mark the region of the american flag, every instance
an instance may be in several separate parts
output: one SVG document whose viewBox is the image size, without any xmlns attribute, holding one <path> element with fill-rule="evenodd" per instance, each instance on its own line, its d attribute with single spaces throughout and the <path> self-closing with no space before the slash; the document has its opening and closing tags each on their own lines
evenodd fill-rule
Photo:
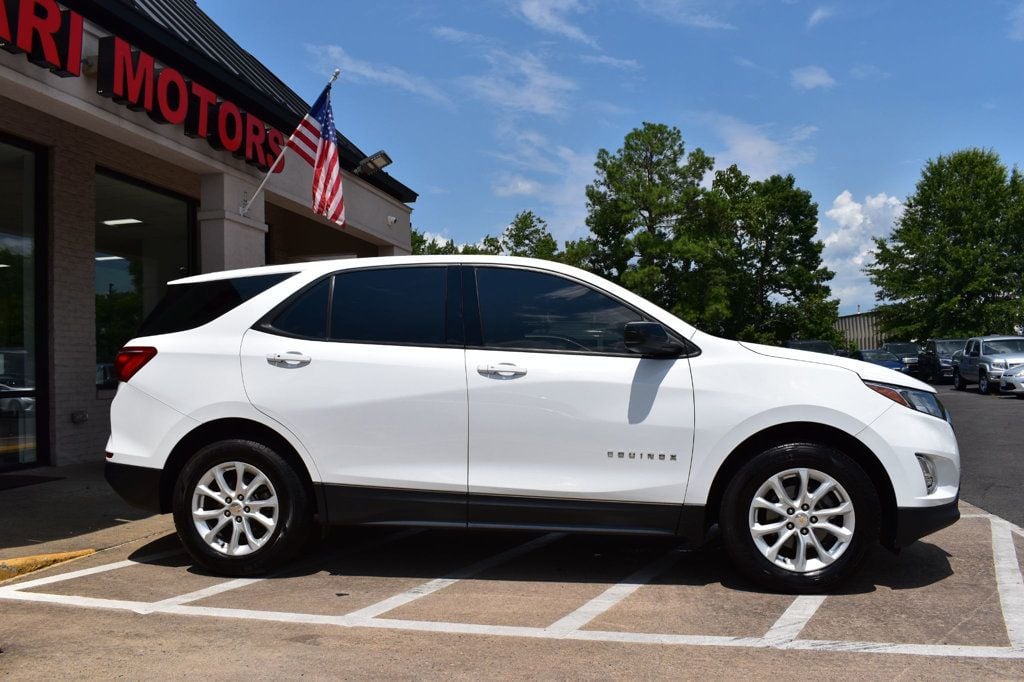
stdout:
<svg viewBox="0 0 1024 682">
<path fill-rule="evenodd" d="M 336 132 L 330 98 L 331 87 L 329 83 L 314 104 L 310 111 L 301 121 L 286 145 L 313 167 L 312 196 L 312 210 L 344 228 L 345 222 L 345 211 Z"/>
</svg>

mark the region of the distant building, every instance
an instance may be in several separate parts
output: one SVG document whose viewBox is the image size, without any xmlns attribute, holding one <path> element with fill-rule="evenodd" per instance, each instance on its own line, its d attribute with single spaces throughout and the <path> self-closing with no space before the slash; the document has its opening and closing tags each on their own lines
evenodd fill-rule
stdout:
<svg viewBox="0 0 1024 682">
<path fill-rule="evenodd" d="M 878 315 L 873 311 L 839 316 L 834 327 L 844 334 L 848 342 L 852 342 L 860 349 L 878 348 L 884 341 L 878 325 Z"/>
</svg>

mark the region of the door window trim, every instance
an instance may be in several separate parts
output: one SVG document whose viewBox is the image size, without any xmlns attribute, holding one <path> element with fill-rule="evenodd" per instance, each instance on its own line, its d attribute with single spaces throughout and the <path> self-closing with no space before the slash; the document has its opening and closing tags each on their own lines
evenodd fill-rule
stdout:
<svg viewBox="0 0 1024 682">
<path fill-rule="evenodd" d="M 610 299 L 640 316 L 642 321 L 655 322 L 664 326 L 670 337 L 683 345 L 685 351 L 672 358 L 661 358 L 671 360 L 686 359 L 698 356 L 701 352 L 700 348 L 688 339 L 680 335 L 670 326 L 615 295 L 573 276 L 544 269 L 520 265 L 493 263 L 461 264 L 461 269 L 473 271 L 469 276 L 463 275 L 463 285 L 467 349 L 503 352 L 541 353 L 562 355 L 612 357 L 642 359 L 641 354 L 630 352 L 611 352 L 584 350 L 501 347 L 489 346 L 484 343 L 479 298 L 477 275 L 478 270 L 486 268 L 497 269 L 522 270 L 564 279 Z"/>
</svg>

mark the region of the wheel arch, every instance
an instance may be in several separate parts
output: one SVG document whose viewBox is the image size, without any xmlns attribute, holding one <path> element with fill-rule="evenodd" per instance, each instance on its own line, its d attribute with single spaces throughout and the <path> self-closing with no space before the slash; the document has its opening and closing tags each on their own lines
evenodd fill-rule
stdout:
<svg viewBox="0 0 1024 682">
<path fill-rule="evenodd" d="M 757 454 L 774 446 L 799 442 L 819 444 L 834 448 L 853 459 L 867 474 L 877 490 L 881 504 L 882 543 L 890 548 L 893 544 L 897 504 L 894 489 L 884 466 L 877 456 L 863 443 L 852 435 L 833 426 L 811 422 L 792 422 L 772 426 L 753 434 L 733 449 L 720 466 L 711 485 L 705 508 L 705 530 L 718 521 L 722 498 L 729 482 L 744 464 Z"/>
<path fill-rule="evenodd" d="M 238 439 L 254 441 L 271 448 L 287 461 L 299 475 L 306 493 L 315 504 L 318 516 L 324 521 L 325 506 L 314 484 L 309 470 L 299 453 L 285 437 L 265 424 L 245 418 L 221 418 L 202 423 L 182 437 L 172 449 L 162 470 L 160 485 L 160 509 L 163 514 L 171 511 L 173 489 L 178 476 L 188 459 L 200 449 L 215 442 Z"/>
</svg>

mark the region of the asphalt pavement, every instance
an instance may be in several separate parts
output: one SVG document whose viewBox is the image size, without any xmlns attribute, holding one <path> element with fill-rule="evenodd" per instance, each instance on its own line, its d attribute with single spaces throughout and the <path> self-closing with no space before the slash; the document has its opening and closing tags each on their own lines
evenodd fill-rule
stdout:
<svg viewBox="0 0 1024 682">
<path fill-rule="evenodd" d="M 1008 395 L 980 395 L 975 385 L 962 392 L 956 391 L 948 383 L 935 386 L 943 403 L 950 413 L 961 453 L 961 499 L 1019 525 L 1024 526 L 1024 426 L 1024 400 Z"/>
</svg>

